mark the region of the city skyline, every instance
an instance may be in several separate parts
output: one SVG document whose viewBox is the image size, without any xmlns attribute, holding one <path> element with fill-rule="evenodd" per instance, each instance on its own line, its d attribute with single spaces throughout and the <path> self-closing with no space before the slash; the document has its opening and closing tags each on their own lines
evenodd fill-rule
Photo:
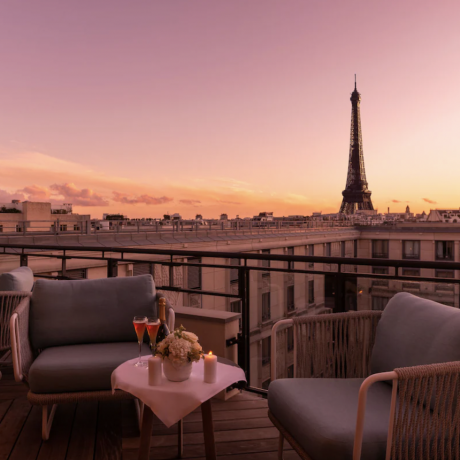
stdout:
<svg viewBox="0 0 460 460">
<path fill-rule="evenodd" d="M 74 211 L 96 216 L 117 211 L 132 217 L 159 217 L 168 210 L 191 218 L 197 213 L 216 218 L 221 212 L 244 217 L 270 210 L 279 215 L 337 212 L 341 204 L 348 162 L 350 102 L 356 72 L 362 100 L 361 111 L 366 170 L 375 210 L 403 212 L 408 203 L 412 211 L 460 207 L 457 173 L 460 168 L 460 138 L 457 133 L 460 122 L 460 66 L 458 62 L 460 5 L 456 2 L 387 2 L 383 5 L 355 2 L 318 3 L 271 1 L 196 2 L 183 4 L 112 1 L 109 5 L 85 1 L 65 3 L 47 0 L 25 6 L 6 0 L 0 8 L 0 40 L 7 45 L 0 50 L 3 71 L 0 88 L 0 202 L 21 199 L 74 203 Z"/>
</svg>

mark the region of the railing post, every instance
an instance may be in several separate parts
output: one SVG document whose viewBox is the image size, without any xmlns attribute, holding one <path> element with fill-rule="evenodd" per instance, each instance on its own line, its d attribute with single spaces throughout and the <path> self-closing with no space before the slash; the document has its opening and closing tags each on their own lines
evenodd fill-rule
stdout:
<svg viewBox="0 0 460 460">
<path fill-rule="evenodd" d="M 20 266 L 23 267 L 23 266 L 27 267 L 28 265 L 28 255 L 24 254 L 21 254 L 20 257 Z"/>
<path fill-rule="evenodd" d="M 241 337 L 238 343 L 238 365 L 244 370 L 248 384 L 251 385 L 250 380 L 250 345 L 249 341 L 250 339 L 249 296 L 249 271 L 247 266 L 238 268 L 238 294 L 241 300 L 242 330 Z"/>
<path fill-rule="evenodd" d="M 62 276 L 64 277 L 68 276 L 66 274 L 66 260 L 68 260 L 64 257 L 63 257 L 61 262 L 61 266 Z"/>
<path fill-rule="evenodd" d="M 107 262 L 107 276 L 108 278 L 113 277 L 117 277 L 118 275 L 118 260 L 114 259 L 108 259 Z"/>
</svg>

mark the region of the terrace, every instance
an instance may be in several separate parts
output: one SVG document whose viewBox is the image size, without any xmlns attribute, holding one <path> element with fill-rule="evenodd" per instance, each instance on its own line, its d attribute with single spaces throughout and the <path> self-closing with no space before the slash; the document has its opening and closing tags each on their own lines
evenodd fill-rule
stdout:
<svg viewBox="0 0 460 460">
<path fill-rule="evenodd" d="M 402 274 L 402 269 L 460 270 L 460 262 L 377 259 L 363 259 L 355 257 L 333 257 L 265 254 L 115 247 L 20 244 L 0 243 L 1 257 L 17 259 L 17 265 L 53 264 L 46 272 L 34 274 L 38 277 L 68 279 L 67 272 L 70 261 L 97 261 L 105 263 L 107 277 L 116 277 L 122 264 L 149 263 L 152 274 L 159 265 L 168 276 L 156 280 L 157 288 L 165 293 L 177 293 L 177 321 L 188 325 L 201 336 L 200 329 L 208 332 L 214 350 L 221 350 L 219 354 L 237 362 L 245 371 L 248 384 L 243 392 L 231 388 L 223 400 L 214 400 L 212 404 L 218 457 L 224 459 L 277 459 L 278 432 L 267 417 L 267 385 L 262 374 L 268 370 L 267 364 L 278 359 L 279 350 L 273 346 L 267 350 L 260 346 L 262 334 L 269 335 L 274 321 L 292 317 L 291 296 L 285 309 L 271 316 L 271 320 L 260 323 L 258 316 L 263 312 L 253 294 L 266 286 L 273 290 L 275 276 L 282 276 L 288 285 L 291 276 L 315 277 L 323 280 L 323 289 L 327 288 L 324 282 L 326 276 L 332 283 L 333 298 L 329 297 L 329 306 L 337 313 L 359 308 L 359 284 L 364 280 L 400 282 L 401 286 L 409 281 L 428 284 L 459 286 L 460 280 L 426 276 L 409 276 Z M 39 408 L 30 406 L 25 397 L 28 388 L 14 382 L 11 369 L 5 368 L 0 383 L 0 429 L 2 436 L 0 443 L 0 459 L 86 459 L 137 458 L 139 434 L 132 401 L 86 402 L 63 404 L 58 407 L 50 440 L 43 443 L 40 436 L 41 413 Z M 186 270 L 192 269 L 232 272 L 230 288 L 209 290 L 200 285 L 192 289 L 184 284 L 178 286 L 175 270 L 182 267 Z M 195 411 L 184 419 L 184 458 L 204 458 L 201 412 Z M 152 436 L 151 458 L 176 458 L 178 438 L 177 426 L 168 429 L 156 420 Z M 239 311 L 216 312 L 184 306 L 189 298 L 196 295 L 228 302 L 240 301 Z M 325 294 L 322 309 L 317 306 L 305 310 L 300 315 L 309 315 L 327 311 Z M 284 457 L 288 460 L 300 457 L 286 444 Z M 279 341 L 290 340 L 285 331 L 280 331 Z M 272 367 L 272 380 L 276 377 L 286 377 L 284 368 L 274 376 Z M 370 272 L 371 267 L 386 268 L 381 272 Z M 296 376 L 297 363 L 293 361 L 293 372 L 289 377 Z M 57 270 L 60 275 L 49 275 Z"/>
</svg>

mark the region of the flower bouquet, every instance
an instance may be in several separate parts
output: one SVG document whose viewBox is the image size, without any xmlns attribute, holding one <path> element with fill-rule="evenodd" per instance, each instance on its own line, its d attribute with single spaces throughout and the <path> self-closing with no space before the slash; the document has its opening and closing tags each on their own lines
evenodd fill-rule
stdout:
<svg viewBox="0 0 460 460">
<path fill-rule="evenodd" d="M 167 379 L 173 381 L 183 381 L 189 379 L 192 369 L 192 362 L 198 362 L 203 356 L 202 346 L 198 343 L 198 338 L 193 332 L 187 332 L 182 325 L 172 333 L 167 336 L 164 340 L 157 344 L 156 354 L 163 357 L 163 370 Z"/>
</svg>

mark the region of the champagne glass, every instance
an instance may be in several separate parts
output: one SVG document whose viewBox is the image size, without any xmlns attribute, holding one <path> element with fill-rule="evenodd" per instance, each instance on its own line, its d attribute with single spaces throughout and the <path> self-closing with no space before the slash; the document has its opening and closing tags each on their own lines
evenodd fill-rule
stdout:
<svg viewBox="0 0 460 460">
<path fill-rule="evenodd" d="M 153 356 L 155 356 L 156 350 L 156 341 L 157 333 L 160 325 L 160 321 L 158 318 L 152 317 L 148 317 L 147 320 L 146 326 L 147 330 L 150 340 L 150 346 L 152 353 Z"/>
<path fill-rule="evenodd" d="M 147 321 L 147 317 L 143 316 L 135 316 L 133 320 L 133 324 L 137 335 L 139 347 L 139 357 L 138 361 L 134 364 L 137 367 L 145 367 L 146 363 L 142 362 L 141 359 L 142 346 L 143 338 L 145 331 Z"/>
</svg>

